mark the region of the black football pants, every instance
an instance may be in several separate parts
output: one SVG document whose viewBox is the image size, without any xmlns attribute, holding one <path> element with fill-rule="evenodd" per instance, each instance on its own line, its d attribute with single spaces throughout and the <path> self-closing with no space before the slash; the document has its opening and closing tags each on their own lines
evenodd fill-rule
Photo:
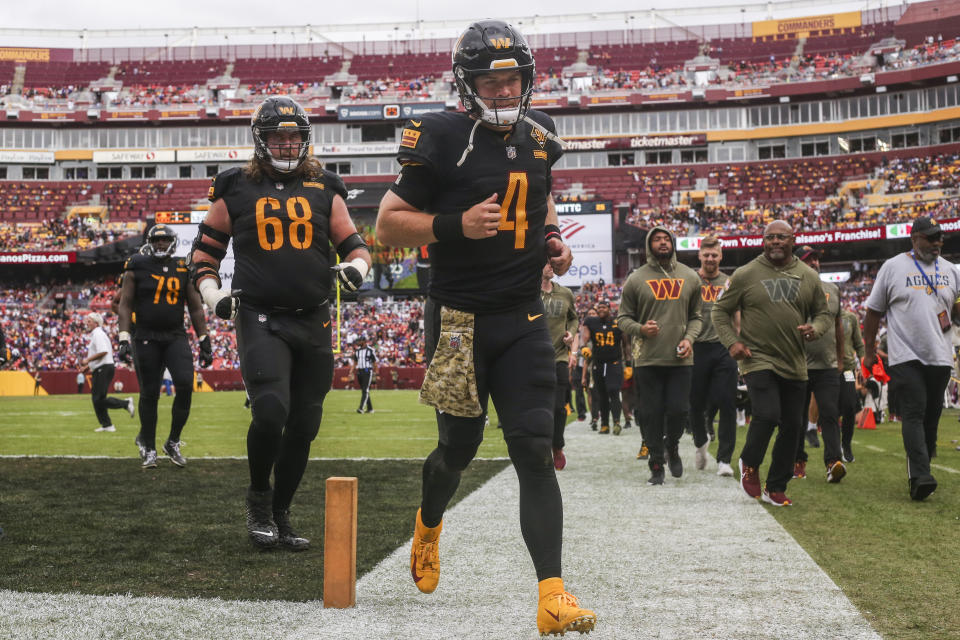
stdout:
<svg viewBox="0 0 960 640">
<path fill-rule="evenodd" d="M 241 305 L 236 321 L 238 349 L 244 383 L 251 403 L 252 420 L 247 437 L 248 461 L 252 490 L 259 491 L 269 490 L 271 471 L 274 476 L 274 511 L 280 511 L 289 507 L 305 470 L 312 442 L 315 438 L 322 418 L 323 401 L 332 384 L 333 368 L 329 307 L 325 304 L 302 313 L 264 311 Z"/>
<path fill-rule="evenodd" d="M 486 408 L 489 399 L 493 400 L 519 484 L 520 528 L 539 580 L 560 576 L 563 520 L 562 500 L 553 463 L 554 406 L 557 381 L 553 347 L 547 328 L 542 301 L 538 298 L 517 309 L 500 313 L 476 315 L 474 325 L 474 367 L 480 406 Z M 475 455 L 484 435 L 485 416 L 463 417 L 437 412 L 439 443 L 424 463 L 421 517 L 425 526 L 437 526 L 460 481 L 461 474 Z M 424 308 L 425 348 L 428 361 L 433 357 L 440 335 L 441 305 L 428 298 Z"/>
<path fill-rule="evenodd" d="M 807 380 L 795 380 L 782 377 L 768 369 L 745 374 L 752 411 L 752 417 L 740 457 L 744 464 L 758 469 L 765 457 L 769 443 L 775 429 L 779 428 L 772 453 L 766 484 L 769 492 L 783 492 L 792 476 L 796 456 L 798 435 L 802 435 L 805 418 L 802 414 L 807 386 Z"/>
<path fill-rule="evenodd" d="M 570 382 L 573 392 L 575 408 L 577 414 L 578 420 L 583 420 L 587 416 L 588 410 L 586 399 L 584 393 L 584 387 L 582 381 L 582 377 L 583 371 L 582 366 L 577 365 L 571 370 Z"/>
<path fill-rule="evenodd" d="M 907 457 L 908 478 L 915 478 L 930 475 L 930 459 L 936 455 L 936 443 L 939 421 L 943 405 L 943 396 L 953 368 L 946 366 L 935 366 L 925 365 L 917 360 L 889 366 L 890 384 L 895 388 L 899 403 L 902 437 Z"/>
<path fill-rule="evenodd" d="M 619 423 L 621 416 L 620 390 L 623 384 L 623 369 L 621 361 L 604 362 L 594 361 L 592 365 L 592 376 L 596 401 L 599 406 L 594 408 L 599 410 L 602 426 L 609 426 L 612 413 L 613 422 Z"/>
<path fill-rule="evenodd" d="M 158 404 L 163 371 L 169 369 L 176 392 L 171 411 L 171 426 L 168 440 L 178 442 L 188 418 L 191 406 L 193 387 L 193 357 L 186 335 L 177 335 L 164 340 L 154 339 L 134 339 L 136 346 L 134 353 L 135 363 L 141 389 L 138 407 L 140 422 L 139 439 L 145 448 L 156 450 L 156 429 L 158 418 Z"/>
</svg>

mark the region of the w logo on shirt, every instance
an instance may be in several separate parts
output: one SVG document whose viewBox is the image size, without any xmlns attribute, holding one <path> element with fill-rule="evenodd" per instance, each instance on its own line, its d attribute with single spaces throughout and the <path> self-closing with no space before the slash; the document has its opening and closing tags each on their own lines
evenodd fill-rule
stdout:
<svg viewBox="0 0 960 640">
<path fill-rule="evenodd" d="M 701 285 L 701 298 L 703 302 L 714 302 L 718 299 L 721 292 L 723 291 L 724 287 L 720 286 L 706 285 Z"/>
<path fill-rule="evenodd" d="M 772 302 L 794 302 L 799 296 L 801 285 L 801 281 L 792 279 L 780 278 L 775 279 L 765 280 L 761 281 L 769 297 Z"/>
<path fill-rule="evenodd" d="M 647 280 L 646 282 L 657 300 L 674 300 L 679 299 L 684 283 L 684 279 L 662 279 L 658 280 Z"/>
</svg>

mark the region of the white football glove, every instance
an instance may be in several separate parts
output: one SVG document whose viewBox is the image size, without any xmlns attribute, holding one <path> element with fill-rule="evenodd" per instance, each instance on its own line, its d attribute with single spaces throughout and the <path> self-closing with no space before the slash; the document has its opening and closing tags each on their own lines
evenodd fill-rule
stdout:
<svg viewBox="0 0 960 640">
<path fill-rule="evenodd" d="M 338 281 L 343 289 L 353 292 L 358 290 L 361 286 L 368 271 L 368 266 L 365 260 L 358 257 L 347 263 L 340 263 L 332 267 L 332 270 L 336 272 Z"/>
<path fill-rule="evenodd" d="M 198 284 L 198 289 L 205 304 L 219 317 L 223 319 L 230 320 L 235 319 L 239 305 L 239 297 L 242 292 L 241 290 L 232 290 L 218 288 L 213 278 L 205 278 Z"/>
</svg>

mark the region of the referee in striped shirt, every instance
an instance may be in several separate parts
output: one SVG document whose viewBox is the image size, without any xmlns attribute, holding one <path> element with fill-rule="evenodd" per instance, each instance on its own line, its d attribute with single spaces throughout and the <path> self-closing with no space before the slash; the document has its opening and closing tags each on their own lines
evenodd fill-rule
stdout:
<svg viewBox="0 0 960 640">
<path fill-rule="evenodd" d="M 370 396 L 370 388 L 373 378 L 373 371 L 375 364 L 375 354 L 373 349 L 366 345 L 366 338 L 360 337 L 357 341 L 357 346 L 354 357 L 355 373 L 360 388 L 362 393 L 360 405 L 356 413 L 373 413 L 374 411 Z"/>
</svg>

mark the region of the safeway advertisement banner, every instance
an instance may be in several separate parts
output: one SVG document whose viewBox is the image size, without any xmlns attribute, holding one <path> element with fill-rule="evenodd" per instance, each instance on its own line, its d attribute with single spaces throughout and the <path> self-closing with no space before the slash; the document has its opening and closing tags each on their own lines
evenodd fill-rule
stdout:
<svg viewBox="0 0 960 640">
<path fill-rule="evenodd" d="M 573 263 L 567 274 L 557 277 L 560 284 L 569 287 L 578 287 L 587 282 L 595 282 L 600 279 L 609 282 L 613 282 L 613 215 L 594 213 L 586 215 L 560 215 L 558 221 L 561 234 L 565 243 L 570 247 L 573 254 Z"/>
</svg>

